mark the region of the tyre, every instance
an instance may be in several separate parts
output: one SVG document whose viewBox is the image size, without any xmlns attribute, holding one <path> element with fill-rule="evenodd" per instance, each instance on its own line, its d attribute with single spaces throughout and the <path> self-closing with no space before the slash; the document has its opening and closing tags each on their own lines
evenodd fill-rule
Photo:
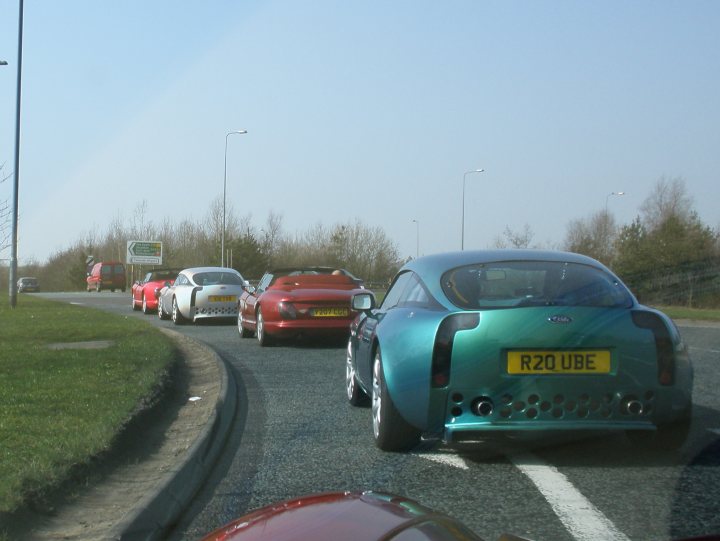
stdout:
<svg viewBox="0 0 720 541">
<path fill-rule="evenodd" d="M 185 321 L 185 319 L 179 310 L 176 298 L 173 296 L 172 304 L 171 319 L 175 325 L 182 325 Z"/>
<path fill-rule="evenodd" d="M 356 406 L 367 406 L 370 402 L 368 395 L 361 389 L 357 381 L 356 371 L 352 361 L 352 344 L 349 339 L 348 343 L 346 361 L 346 395 L 351 405 Z"/>
<path fill-rule="evenodd" d="M 158 300 L 158 315 L 159 319 L 163 320 L 167 320 L 169 316 L 168 315 L 164 310 L 163 307 L 162 300 L 160 297 Z"/>
<path fill-rule="evenodd" d="M 149 314 L 150 312 L 149 308 L 148 307 L 145 295 L 143 293 L 142 302 L 142 312 L 145 314 Z"/>
<path fill-rule="evenodd" d="M 101 287 L 99 282 L 97 282 L 95 288 L 96 292 L 101 292 Z"/>
<path fill-rule="evenodd" d="M 405 421 L 395 407 L 386 384 L 380 350 L 378 349 L 373 363 L 372 386 L 372 406 L 373 428 L 375 443 L 381 450 L 394 452 L 410 450 L 420 442 L 420 431 Z"/>
<path fill-rule="evenodd" d="M 256 323 L 256 335 L 259 343 L 261 347 L 265 347 L 272 344 L 272 340 L 267 334 L 265 328 L 265 324 L 264 319 L 262 314 L 262 310 L 259 306 L 257 310 Z"/>
<path fill-rule="evenodd" d="M 136 304 L 134 296 L 131 296 L 131 306 L 134 311 L 140 310 L 139 309 L 139 308 Z"/>
<path fill-rule="evenodd" d="M 648 450 L 665 451 L 675 451 L 681 448 L 687 439 L 689 435 L 691 424 L 691 414 L 680 420 L 673 423 L 658 426 L 655 431 L 627 431 L 626 436 L 634 445 Z"/>
<path fill-rule="evenodd" d="M 244 321 L 241 309 L 239 307 L 238 314 L 238 331 L 241 338 L 248 338 L 253 336 L 253 332 L 245 328 L 243 324 Z"/>
</svg>

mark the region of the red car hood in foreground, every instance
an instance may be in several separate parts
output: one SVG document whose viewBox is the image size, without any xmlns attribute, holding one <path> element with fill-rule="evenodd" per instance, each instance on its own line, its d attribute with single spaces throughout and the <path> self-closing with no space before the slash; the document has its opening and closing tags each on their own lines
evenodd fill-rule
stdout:
<svg viewBox="0 0 720 541">
<path fill-rule="evenodd" d="M 301 540 L 326 541 L 415 540 L 448 540 L 481 541 L 481 539 L 460 523 L 449 517 L 433 511 L 409 499 L 381 493 L 367 492 L 357 493 L 343 492 L 308 496 L 270 505 L 255 511 L 209 534 L 202 541 L 229 541 L 266 540 L 278 541 Z"/>
</svg>

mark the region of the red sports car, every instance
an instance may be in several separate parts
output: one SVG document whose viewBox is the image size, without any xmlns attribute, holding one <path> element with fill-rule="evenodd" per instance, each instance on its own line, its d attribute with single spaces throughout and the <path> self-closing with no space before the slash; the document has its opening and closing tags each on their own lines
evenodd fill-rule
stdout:
<svg viewBox="0 0 720 541">
<path fill-rule="evenodd" d="M 347 336 L 350 325 L 357 313 L 351 309 L 351 299 L 354 294 L 366 292 L 361 281 L 345 270 L 328 267 L 279 268 L 266 272 L 256 288 L 251 288 L 241 295 L 238 302 L 238 329 L 242 338 L 250 337 L 255 333 L 261 346 L 270 345 L 276 338 L 295 338 L 301 336 L 316 335 Z"/>
<path fill-rule="evenodd" d="M 134 282 L 131 289 L 132 299 L 131 303 L 133 310 L 142 310 L 145 314 L 157 312 L 158 301 L 156 292 L 168 283 L 172 284 L 180 271 L 173 269 L 157 269 L 151 271 L 146 274 L 143 280 L 139 280 Z"/>
<path fill-rule="evenodd" d="M 430 541 L 483 541 L 461 523 L 448 516 L 431 510 L 408 498 L 377 492 L 341 492 L 306 496 L 269 505 L 242 517 L 207 535 L 201 541 L 305 541 L 337 541 L 417 540 Z M 527 541 L 506 534 L 500 537 L 500 541 Z"/>
</svg>

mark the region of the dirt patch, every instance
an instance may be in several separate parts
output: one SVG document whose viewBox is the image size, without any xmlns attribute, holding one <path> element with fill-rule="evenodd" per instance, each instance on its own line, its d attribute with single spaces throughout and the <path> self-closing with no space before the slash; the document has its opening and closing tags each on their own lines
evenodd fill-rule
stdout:
<svg viewBox="0 0 720 541">
<path fill-rule="evenodd" d="M 23 510 L 8 517 L 0 517 L 3 523 L 0 529 L 9 539 L 94 541 L 110 538 L 108 533 L 135 509 L 145 497 L 157 489 L 175 469 L 204 428 L 213 412 L 220 392 L 221 382 L 219 367 L 215 355 L 206 348 L 189 339 L 173 333 L 180 356 L 163 395 L 156 405 L 137 414 L 119 436 L 112 450 L 97 459 L 72 481 L 65 484 L 50 500 L 35 508 Z"/>
<path fill-rule="evenodd" d="M 48 345 L 48 349 L 55 350 L 78 349 L 103 349 L 108 348 L 113 345 L 114 342 L 109 340 L 98 340 L 96 341 L 73 342 L 63 343 L 52 343 Z"/>
</svg>

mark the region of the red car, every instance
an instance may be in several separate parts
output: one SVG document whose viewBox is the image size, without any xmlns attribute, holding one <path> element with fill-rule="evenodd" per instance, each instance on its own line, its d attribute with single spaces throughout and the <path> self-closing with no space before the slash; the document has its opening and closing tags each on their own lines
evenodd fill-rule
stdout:
<svg viewBox="0 0 720 541">
<path fill-rule="evenodd" d="M 255 511 L 207 535 L 201 541 L 243 541 L 248 540 L 287 541 L 291 540 L 334 541 L 420 540 L 429 541 L 483 541 L 463 524 L 446 515 L 435 512 L 410 499 L 388 494 L 372 492 L 345 492 L 341 493 L 328 493 L 302 497 L 270 505 Z M 509 541 L 522 539 L 505 535 L 499 539 Z"/>
<path fill-rule="evenodd" d="M 266 272 L 256 288 L 249 288 L 238 300 L 238 330 L 242 338 L 250 337 L 255 333 L 261 346 L 269 345 L 277 338 L 295 338 L 301 336 L 328 335 L 348 336 L 350 325 L 357 313 L 351 309 L 351 299 L 354 294 L 366 292 L 361 281 L 345 270 L 328 267 L 280 268 Z"/>
<path fill-rule="evenodd" d="M 132 297 L 132 306 L 133 310 L 142 310 L 145 314 L 156 313 L 158 304 L 157 293 L 164 286 L 168 283 L 172 284 L 180 271 L 173 269 L 156 269 L 147 273 L 143 280 L 139 280 L 134 282 L 131 289 Z"/>
</svg>

